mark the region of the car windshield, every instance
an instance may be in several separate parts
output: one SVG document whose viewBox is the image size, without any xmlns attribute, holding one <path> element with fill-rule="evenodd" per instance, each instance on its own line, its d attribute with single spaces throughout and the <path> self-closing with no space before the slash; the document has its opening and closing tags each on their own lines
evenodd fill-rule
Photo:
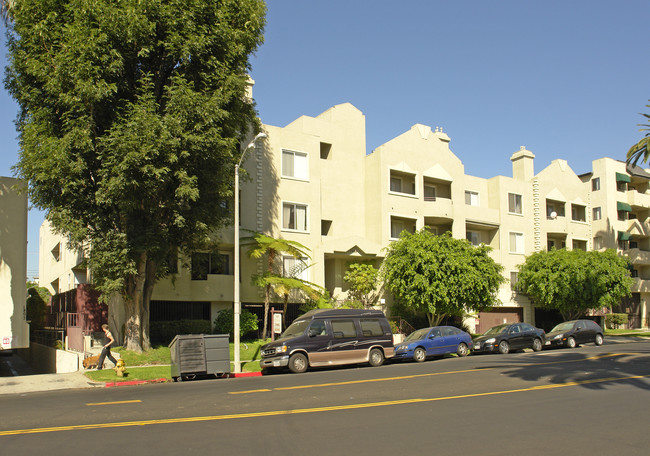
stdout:
<svg viewBox="0 0 650 456">
<path fill-rule="evenodd" d="M 550 332 L 565 331 L 572 329 L 574 324 L 573 322 L 564 322 L 555 326 Z"/>
<path fill-rule="evenodd" d="M 282 334 L 279 338 L 289 338 L 298 336 L 303 335 L 306 329 L 310 322 L 309 320 L 302 320 L 300 321 L 296 321 L 291 324 Z"/>
<path fill-rule="evenodd" d="M 505 330 L 505 329 L 510 326 L 507 324 L 503 324 L 505 325 L 499 325 L 491 328 L 483 334 L 486 335 L 492 335 L 499 334 Z"/>
<path fill-rule="evenodd" d="M 413 341 L 416 340 L 420 340 L 426 337 L 430 329 L 431 328 L 423 328 L 425 329 L 420 329 L 415 331 L 410 334 L 405 338 L 405 342 Z"/>
</svg>

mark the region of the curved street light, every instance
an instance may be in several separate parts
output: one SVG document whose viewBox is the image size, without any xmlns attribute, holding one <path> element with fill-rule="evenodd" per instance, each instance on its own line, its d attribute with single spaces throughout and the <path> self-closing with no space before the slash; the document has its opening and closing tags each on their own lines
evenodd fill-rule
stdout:
<svg viewBox="0 0 650 456">
<path fill-rule="evenodd" d="M 234 288 L 233 292 L 234 298 L 234 307 L 233 311 L 234 315 L 234 365 L 235 373 L 241 373 L 240 346 L 240 316 L 241 312 L 240 291 L 240 256 L 239 233 L 239 169 L 246 153 L 250 149 L 255 147 L 257 141 L 267 137 L 266 133 L 260 132 L 249 143 L 244 149 L 238 163 L 235 167 L 234 196 Z"/>
</svg>

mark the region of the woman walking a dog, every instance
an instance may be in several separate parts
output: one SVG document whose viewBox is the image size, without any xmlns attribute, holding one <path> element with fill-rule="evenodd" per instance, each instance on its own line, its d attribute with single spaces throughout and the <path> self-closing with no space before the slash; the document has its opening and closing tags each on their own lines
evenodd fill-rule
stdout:
<svg viewBox="0 0 650 456">
<path fill-rule="evenodd" d="M 108 328 L 108 324 L 103 324 L 102 329 L 105 335 L 105 342 L 99 358 L 97 366 L 97 370 L 102 370 L 103 364 L 106 357 L 117 366 L 117 361 L 112 355 L 110 350 L 110 346 L 115 342 L 114 338 Z"/>
</svg>

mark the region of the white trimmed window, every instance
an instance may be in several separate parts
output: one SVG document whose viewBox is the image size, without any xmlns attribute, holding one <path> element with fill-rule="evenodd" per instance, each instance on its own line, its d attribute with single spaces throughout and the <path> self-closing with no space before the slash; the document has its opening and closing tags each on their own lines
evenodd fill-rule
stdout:
<svg viewBox="0 0 650 456">
<path fill-rule="evenodd" d="M 508 193 L 508 209 L 509 213 L 519 214 L 523 214 L 522 203 L 522 195 L 513 193 Z"/>
<path fill-rule="evenodd" d="M 288 230 L 293 230 L 305 232 L 308 230 L 308 225 L 307 220 L 308 212 L 307 205 L 304 204 L 283 202 L 283 229 Z"/>
<path fill-rule="evenodd" d="M 394 170 L 390 170 L 390 192 L 411 195 L 416 195 L 415 182 L 415 175 L 411 173 L 406 173 Z"/>
<path fill-rule="evenodd" d="M 592 191 L 596 191 L 600 190 L 600 178 L 598 177 L 592 179 Z"/>
<path fill-rule="evenodd" d="M 601 207 L 597 207 L 593 208 L 593 220 L 599 220 L 602 218 Z"/>
<path fill-rule="evenodd" d="M 477 246 L 481 243 L 481 233 L 478 231 L 466 231 L 466 238 L 472 245 Z"/>
<path fill-rule="evenodd" d="M 436 201 L 436 187 L 432 185 L 428 184 L 424 184 L 423 188 L 424 192 L 424 200 L 427 201 Z"/>
<path fill-rule="evenodd" d="M 519 281 L 518 272 L 516 271 L 511 271 L 510 274 L 510 282 L 511 290 L 514 291 L 519 291 Z"/>
<path fill-rule="evenodd" d="M 510 253 L 524 254 L 525 250 L 524 245 L 524 233 L 509 232 L 510 249 Z"/>
<path fill-rule="evenodd" d="M 597 236 L 593 238 L 593 249 L 595 250 L 599 250 L 603 248 L 604 248 L 603 236 Z"/>
<path fill-rule="evenodd" d="M 402 231 L 406 231 L 412 234 L 416 231 L 416 221 L 412 219 L 403 218 L 399 217 L 391 217 L 390 224 L 391 231 L 391 235 L 390 235 L 392 239 L 398 239 Z"/>
<path fill-rule="evenodd" d="M 308 157 L 306 153 L 298 152 L 287 150 L 282 150 L 282 177 L 286 177 L 305 180 L 309 179 L 308 170 Z"/>
<path fill-rule="evenodd" d="M 578 204 L 571 204 L 572 214 L 572 221 L 586 222 L 586 207 Z"/>
<path fill-rule="evenodd" d="M 471 206 L 479 206 L 479 192 L 469 191 L 465 190 L 465 204 Z"/>
<path fill-rule="evenodd" d="M 283 256 L 283 276 L 301 279 L 309 282 L 308 265 L 308 258 L 304 257 L 300 258 L 296 258 L 291 256 Z"/>
</svg>

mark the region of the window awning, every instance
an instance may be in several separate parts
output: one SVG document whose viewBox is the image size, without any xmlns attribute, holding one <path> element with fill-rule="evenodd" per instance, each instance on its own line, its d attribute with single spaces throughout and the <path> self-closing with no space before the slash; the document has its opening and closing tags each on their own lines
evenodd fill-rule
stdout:
<svg viewBox="0 0 650 456">
<path fill-rule="evenodd" d="M 632 239 L 631 238 L 631 235 L 632 234 L 620 231 L 618 233 L 618 240 L 623 240 L 623 241 Z"/>
<path fill-rule="evenodd" d="M 622 211 L 631 212 L 632 210 L 631 206 L 627 203 L 623 202 L 617 202 L 617 209 L 618 211 Z"/>
<path fill-rule="evenodd" d="M 631 179 L 629 175 L 622 173 L 618 173 L 617 171 L 616 176 L 616 181 L 619 182 L 625 182 L 630 183 L 631 181 Z"/>
</svg>

